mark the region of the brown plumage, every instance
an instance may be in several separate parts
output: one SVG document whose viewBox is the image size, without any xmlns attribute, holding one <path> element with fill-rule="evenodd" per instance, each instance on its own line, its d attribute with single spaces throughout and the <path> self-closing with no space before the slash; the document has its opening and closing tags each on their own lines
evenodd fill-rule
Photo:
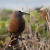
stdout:
<svg viewBox="0 0 50 50">
<path fill-rule="evenodd" d="M 46 22 L 48 18 L 47 9 L 43 7 L 41 8 L 36 8 L 36 11 L 37 9 L 40 13 L 40 15 Z"/>
<path fill-rule="evenodd" d="M 47 23 L 47 27 L 45 23 L 45 25 L 46 29 L 45 27 L 46 31 L 48 28 L 49 33 L 50 31 L 50 10 L 44 7 L 40 8 L 36 8 L 36 9 L 39 13 L 43 20 L 44 19 Z"/>
<path fill-rule="evenodd" d="M 25 22 L 22 16 L 22 15 L 27 14 L 29 14 L 24 12 L 18 11 L 14 11 L 12 14 L 12 18 L 11 18 L 9 23 L 8 30 L 12 36 L 13 33 L 13 37 L 14 35 L 17 39 L 20 34 L 21 36 L 21 34 L 24 30 L 25 26 Z M 13 38 L 11 38 L 13 41 L 14 36 Z M 14 41 L 13 43 L 15 43 Z"/>
</svg>

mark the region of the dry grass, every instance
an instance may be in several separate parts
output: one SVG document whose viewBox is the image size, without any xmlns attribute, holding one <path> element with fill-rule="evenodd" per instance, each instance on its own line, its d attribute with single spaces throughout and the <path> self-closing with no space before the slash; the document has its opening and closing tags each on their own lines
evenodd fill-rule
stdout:
<svg viewBox="0 0 50 50">
<path fill-rule="evenodd" d="M 25 33 L 27 34 L 23 34 L 22 37 L 22 38 L 26 39 L 21 41 L 20 39 L 19 41 L 19 45 L 21 49 L 21 50 L 50 50 L 50 38 L 47 39 L 47 38 L 43 36 L 42 38 L 41 35 L 39 33 L 38 28 L 42 27 L 43 25 L 44 27 L 44 24 L 40 24 L 40 25 L 37 24 L 35 16 L 33 15 L 31 10 L 28 8 L 30 15 L 30 22 L 28 22 L 27 17 L 24 16 L 25 22 L 26 20 L 26 25 L 25 29 L 23 33 Z M 36 27 L 34 32 L 32 31 L 31 26 L 33 24 L 33 22 Z M 38 37 L 37 35 L 38 33 Z M 45 32 L 44 31 L 44 33 L 45 33 Z M 48 33 L 49 33 L 49 32 L 48 31 Z M 29 37 L 29 38 L 28 39 L 28 37 Z M 6 46 L 7 46 L 7 45 L 6 44 Z M 25 48 L 26 49 L 24 49 L 24 48 Z"/>
<path fill-rule="evenodd" d="M 26 47 L 26 50 L 50 50 L 50 37 L 48 39 L 46 37 L 41 37 L 41 35 L 39 34 L 38 29 L 39 27 L 44 26 L 44 24 L 39 25 L 36 22 L 35 16 L 32 14 L 32 11 L 28 7 L 29 13 L 30 13 L 30 22 L 27 21 L 27 17 L 24 17 L 25 20 L 26 20 L 26 29 L 28 32 L 27 32 L 27 35 L 29 35 L 29 37 L 30 39 L 24 40 L 22 41 L 25 47 Z M 31 30 L 31 26 L 33 22 L 35 25 L 36 26 L 36 29 L 35 29 L 34 33 L 32 32 L 32 30 Z M 49 31 L 48 31 L 49 36 L 50 36 Z M 38 32 L 38 37 L 37 37 L 37 32 Z M 44 32 L 45 33 L 45 32 Z M 39 39 L 38 39 L 39 38 Z M 40 40 L 40 41 L 39 40 Z"/>
</svg>

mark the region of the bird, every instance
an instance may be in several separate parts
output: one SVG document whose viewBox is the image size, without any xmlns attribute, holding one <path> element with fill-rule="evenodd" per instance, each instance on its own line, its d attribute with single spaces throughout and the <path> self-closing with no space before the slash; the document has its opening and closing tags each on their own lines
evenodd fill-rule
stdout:
<svg viewBox="0 0 50 50">
<path fill-rule="evenodd" d="M 48 13 L 49 15 L 48 10 L 48 9 L 44 7 L 40 7 L 42 8 L 36 8 L 36 9 L 40 14 L 40 15 L 42 18 L 43 19 L 47 22 L 49 18 L 48 17 Z"/>
<path fill-rule="evenodd" d="M 34 9 L 37 10 L 40 14 L 40 18 L 41 16 L 43 20 L 44 18 L 44 20 L 47 24 L 48 31 L 50 32 L 50 10 L 45 7 L 40 7 L 42 8 L 38 8 Z M 46 24 L 45 25 L 46 27 Z"/>
<path fill-rule="evenodd" d="M 10 33 L 11 41 L 12 39 L 13 41 L 14 37 L 17 38 L 19 37 L 24 30 L 25 28 L 25 22 L 22 16 L 25 15 L 29 15 L 29 13 L 26 13 L 19 10 L 14 11 L 12 12 L 12 16 L 9 22 L 8 29 L 9 34 Z M 14 41 L 10 44 L 13 45 L 14 45 L 15 42 L 16 44 L 17 40 Z M 11 36 L 13 35 L 13 36 L 12 38 Z"/>
</svg>

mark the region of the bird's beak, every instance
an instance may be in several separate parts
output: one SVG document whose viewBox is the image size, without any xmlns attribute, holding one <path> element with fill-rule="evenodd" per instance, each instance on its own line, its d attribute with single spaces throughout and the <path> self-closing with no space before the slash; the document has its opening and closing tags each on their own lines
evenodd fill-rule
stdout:
<svg viewBox="0 0 50 50">
<path fill-rule="evenodd" d="M 22 12 L 23 15 L 31 15 L 28 13 Z"/>
</svg>

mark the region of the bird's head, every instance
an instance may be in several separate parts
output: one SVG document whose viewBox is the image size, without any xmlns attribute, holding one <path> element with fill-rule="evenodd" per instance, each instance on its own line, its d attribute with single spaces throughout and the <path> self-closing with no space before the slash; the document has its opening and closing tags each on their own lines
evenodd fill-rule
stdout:
<svg viewBox="0 0 50 50">
<path fill-rule="evenodd" d="M 47 9 L 44 7 L 40 7 L 42 8 L 36 8 L 37 11 L 44 15 L 45 14 L 47 13 Z"/>
<path fill-rule="evenodd" d="M 23 15 L 28 15 L 30 14 L 20 11 L 14 11 L 12 14 L 16 16 L 20 16 L 19 17 Z"/>
</svg>

